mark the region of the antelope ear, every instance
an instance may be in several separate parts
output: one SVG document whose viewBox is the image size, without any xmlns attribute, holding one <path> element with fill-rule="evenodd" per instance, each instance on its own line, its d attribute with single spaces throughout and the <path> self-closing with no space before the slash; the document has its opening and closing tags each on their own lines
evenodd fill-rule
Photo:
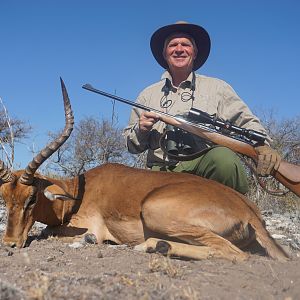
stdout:
<svg viewBox="0 0 300 300">
<path fill-rule="evenodd" d="M 69 194 L 65 192 L 63 188 L 62 188 L 57 185 L 53 184 L 49 186 L 44 190 L 44 195 L 51 201 L 58 200 L 56 199 L 63 200 L 75 200 Z"/>
</svg>

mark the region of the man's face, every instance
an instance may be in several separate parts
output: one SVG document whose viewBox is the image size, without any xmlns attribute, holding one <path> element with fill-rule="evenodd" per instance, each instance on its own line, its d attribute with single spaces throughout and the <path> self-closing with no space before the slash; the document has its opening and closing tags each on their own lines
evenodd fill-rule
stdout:
<svg viewBox="0 0 300 300">
<path fill-rule="evenodd" d="M 183 34 L 175 34 L 167 40 L 164 50 L 164 57 L 168 65 L 171 72 L 178 70 L 185 70 L 189 72 L 192 71 L 193 67 L 194 60 L 197 54 L 197 50 L 188 36 Z"/>
</svg>

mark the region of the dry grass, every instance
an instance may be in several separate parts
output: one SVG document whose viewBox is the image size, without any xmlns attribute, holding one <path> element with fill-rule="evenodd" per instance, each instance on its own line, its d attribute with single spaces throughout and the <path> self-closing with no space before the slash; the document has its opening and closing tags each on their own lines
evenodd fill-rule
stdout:
<svg viewBox="0 0 300 300">
<path fill-rule="evenodd" d="M 264 210 L 272 211 L 274 213 L 287 213 L 291 212 L 292 213 L 296 213 L 300 214 L 300 198 L 291 192 L 289 192 L 282 196 L 273 195 L 263 190 L 253 179 L 254 178 L 249 178 L 249 187 L 250 185 L 249 191 L 246 196 L 251 200 L 258 206 L 261 211 Z M 270 189 L 278 189 L 279 188 L 274 185 L 278 183 L 273 178 L 264 180 L 269 183 Z M 288 191 L 284 187 L 279 187 L 280 190 Z"/>
<path fill-rule="evenodd" d="M 261 211 L 268 210 L 266 211 L 271 211 L 274 213 L 287 213 L 300 214 L 300 198 L 290 193 L 288 195 L 282 196 L 277 196 L 271 195 L 265 192 L 260 192 L 259 195 L 255 194 L 249 194 L 249 199 L 253 201 L 258 206 Z"/>
<path fill-rule="evenodd" d="M 28 291 L 27 294 L 30 299 L 39 300 L 44 300 L 48 299 L 47 296 L 47 292 L 49 288 L 50 284 L 50 282 L 49 277 L 45 275 L 39 274 L 36 272 L 32 272 L 31 279 L 31 286 Z"/>
<path fill-rule="evenodd" d="M 150 272 L 159 272 L 163 274 L 167 275 L 172 278 L 182 278 L 184 274 L 184 272 L 180 267 L 175 265 L 175 261 L 170 259 L 169 257 L 165 257 L 158 254 L 156 254 L 150 257 L 149 266 Z"/>
<path fill-rule="evenodd" d="M 185 288 L 184 288 L 182 292 L 181 298 L 179 299 L 188 300 L 196 300 L 201 299 L 199 292 L 198 292 L 193 288 L 189 286 Z"/>
</svg>

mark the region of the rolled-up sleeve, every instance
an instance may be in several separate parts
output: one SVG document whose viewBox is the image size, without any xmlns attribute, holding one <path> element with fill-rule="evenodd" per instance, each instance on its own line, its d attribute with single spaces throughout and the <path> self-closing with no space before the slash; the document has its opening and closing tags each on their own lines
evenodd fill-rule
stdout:
<svg viewBox="0 0 300 300">
<path fill-rule="evenodd" d="M 131 112 L 130 120 L 129 121 L 128 125 L 124 130 L 124 135 L 126 139 L 126 144 L 129 152 L 135 154 L 141 153 L 148 149 L 149 147 L 148 143 L 150 132 L 141 133 L 141 132 L 139 128 L 139 119 L 141 112 L 139 109 L 134 108 Z"/>
</svg>

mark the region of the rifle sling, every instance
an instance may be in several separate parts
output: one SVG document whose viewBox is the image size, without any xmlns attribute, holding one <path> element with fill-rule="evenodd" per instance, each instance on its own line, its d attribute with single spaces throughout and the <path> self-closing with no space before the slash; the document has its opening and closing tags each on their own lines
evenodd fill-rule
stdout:
<svg viewBox="0 0 300 300">
<path fill-rule="evenodd" d="M 256 169 L 243 155 L 239 154 L 238 155 L 240 158 L 249 169 L 257 182 L 261 187 L 264 191 L 271 195 L 278 196 L 284 196 L 291 190 L 285 189 L 287 190 L 275 189 L 270 189 L 267 185 L 263 178 L 258 175 L 256 171 Z M 267 178 L 268 180 L 268 177 L 264 177 Z M 252 161 L 253 163 L 253 160 Z"/>
</svg>

